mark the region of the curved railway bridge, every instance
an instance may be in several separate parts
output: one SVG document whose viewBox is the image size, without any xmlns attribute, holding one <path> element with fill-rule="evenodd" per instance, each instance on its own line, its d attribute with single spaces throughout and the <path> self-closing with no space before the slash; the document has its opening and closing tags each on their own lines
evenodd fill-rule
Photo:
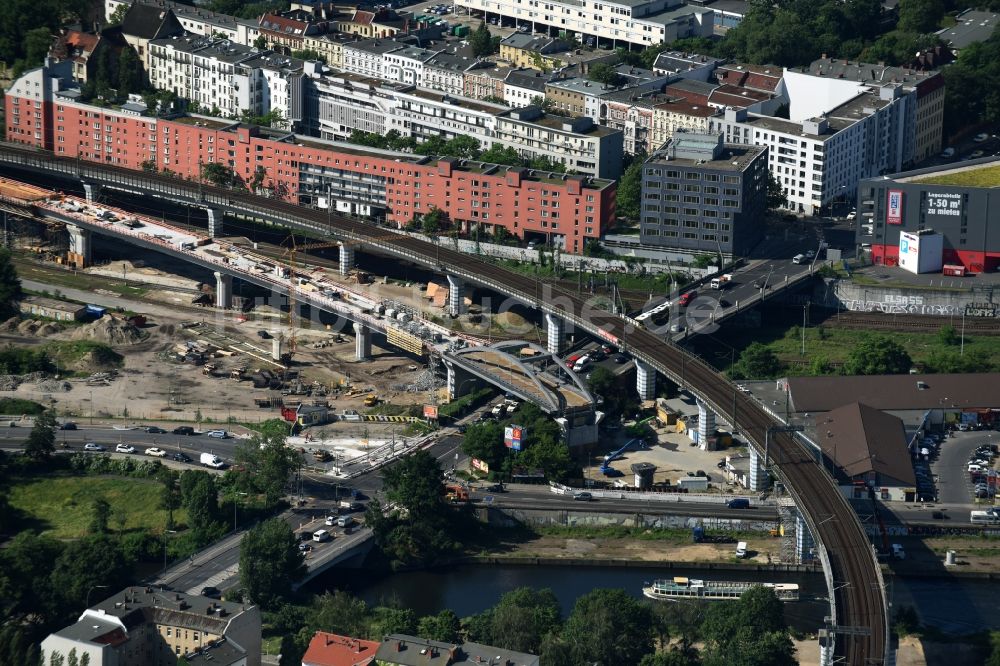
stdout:
<svg viewBox="0 0 1000 666">
<path fill-rule="evenodd" d="M 790 433 L 771 430 L 784 425 L 745 394 L 735 391 L 728 379 L 692 355 L 616 315 L 598 309 L 581 296 L 447 248 L 404 235 L 387 239 L 384 229 L 355 219 L 280 201 L 155 174 L 59 157 L 32 149 L 0 143 L 0 166 L 72 179 L 99 186 L 254 217 L 318 236 L 341 240 L 367 252 L 411 262 L 513 298 L 602 339 L 614 343 L 671 380 L 689 388 L 715 412 L 730 419 L 761 454 L 768 445 L 769 456 L 808 524 L 826 573 L 835 638 L 828 663 L 843 663 L 855 666 L 889 663 L 888 609 L 884 585 L 874 551 L 856 515 L 823 470 L 814 453 Z"/>
</svg>

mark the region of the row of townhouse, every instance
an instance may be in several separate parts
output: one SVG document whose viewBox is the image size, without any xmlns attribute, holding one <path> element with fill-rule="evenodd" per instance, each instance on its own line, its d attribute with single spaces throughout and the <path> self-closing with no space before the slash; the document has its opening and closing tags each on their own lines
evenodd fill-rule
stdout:
<svg viewBox="0 0 1000 666">
<path fill-rule="evenodd" d="M 331 73 L 302 79 L 305 90 L 305 108 L 316 116 L 307 123 L 313 133 L 330 140 L 347 140 L 355 129 L 382 135 L 394 131 L 422 142 L 438 137 L 449 140 L 462 136 L 473 137 L 484 150 L 496 145 L 514 148 L 523 157 L 530 159 L 544 157 L 565 167 L 567 171 L 605 178 L 617 178 L 623 170 L 623 148 L 621 131 L 598 125 L 589 118 L 573 118 L 547 113 L 537 106 L 509 107 L 501 104 L 472 99 L 402 83 L 386 82 L 357 74 Z"/>
<path fill-rule="evenodd" d="M 186 178 L 199 178 L 202 165 L 214 162 L 228 166 L 246 183 L 263 176 L 262 186 L 287 200 L 310 206 L 336 202 L 337 209 L 375 215 L 400 226 L 434 209 L 439 209 L 464 229 L 502 227 L 515 236 L 547 236 L 569 253 L 582 253 L 587 242 L 598 239 L 615 218 L 615 181 L 582 175 L 568 175 L 447 158 L 437 158 L 363 148 L 215 118 L 190 115 L 167 119 L 144 115 L 141 103 L 115 110 L 83 103 L 71 75 L 72 63 L 64 62 L 31 70 L 15 81 L 5 97 L 7 140 L 49 150 L 55 154 L 140 170 L 151 165 Z M 528 122 L 511 116 L 511 134 L 533 134 L 545 142 L 545 117 Z"/>
<path fill-rule="evenodd" d="M 671 0 L 456 0 L 456 5 L 491 20 L 495 19 L 504 26 L 527 26 L 532 32 L 579 37 L 581 42 L 592 46 L 628 47 L 632 45 L 645 47 L 690 37 L 711 37 L 714 30 L 714 13 L 712 9 Z"/>
</svg>

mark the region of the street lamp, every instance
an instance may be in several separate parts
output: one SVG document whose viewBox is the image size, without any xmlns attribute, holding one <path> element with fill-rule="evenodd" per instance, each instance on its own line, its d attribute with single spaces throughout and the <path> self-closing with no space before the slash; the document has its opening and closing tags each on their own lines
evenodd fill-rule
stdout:
<svg viewBox="0 0 1000 666">
<path fill-rule="evenodd" d="M 89 588 L 86 597 L 86 608 L 90 608 L 89 603 L 89 599 L 91 592 L 95 589 L 101 588 L 106 589 L 110 587 L 107 585 L 94 585 Z"/>
<path fill-rule="evenodd" d="M 249 493 L 239 491 L 234 494 L 234 534 L 237 530 L 237 512 L 238 502 L 239 496 L 247 496 Z"/>
<path fill-rule="evenodd" d="M 175 534 L 178 532 L 175 530 L 165 530 L 163 536 L 163 547 L 164 559 L 163 572 L 165 573 L 167 569 L 167 534 Z"/>
</svg>

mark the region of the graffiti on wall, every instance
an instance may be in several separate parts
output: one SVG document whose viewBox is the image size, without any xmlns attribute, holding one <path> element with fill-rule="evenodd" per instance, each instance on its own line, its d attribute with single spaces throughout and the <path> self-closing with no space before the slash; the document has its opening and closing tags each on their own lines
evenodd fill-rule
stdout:
<svg viewBox="0 0 1000 666">
<path fill-rule="evenodd" d="M 962 305 L 950 305 L 923 304 L 925 303 L 873 301 L 857 299 L 843 300 L 841 306 L 850 311 L 861 312 L 877 312 L 889 314 L 937 315 L 941 316 L 962 315 Z M 901 297 L 908 298 L 923 299 L 920 297 Z"/>
<path fill-rule="evenodd" d="M 1000 316 L 1000 310 L 998 310 L 998 305 L 993 303 L 973 303 L 975 302 L 965 304 L 965 315 L 971 317 L 996 317 Z"/>
</svg>

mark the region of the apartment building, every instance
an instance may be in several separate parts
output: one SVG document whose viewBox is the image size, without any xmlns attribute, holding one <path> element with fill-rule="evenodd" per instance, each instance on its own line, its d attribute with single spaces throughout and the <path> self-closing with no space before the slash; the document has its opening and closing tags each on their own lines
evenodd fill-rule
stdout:
<svg viewBox="0 0 1000 666">
<path fill-rule="evenodd" d="M 461 96 L 465 95 L 465 72 L 478 66 L 482 62 L 465 49 L 452 46 L 436 53 L 424 63 L 424 73 L 423 84 L 425 88 L 442 92 L 450 95 Z"/>
<path fill-rule="evenodd" d="M 598 119 L 601 115 L 601 96 L 620 90 L 630 89 L 631 94 L 638 95 L 650 91 L 660 92 L 671 78 L 646 69 L 622 65 L 615 68 L 619 81 L 618 86 L 611 86 L 588 80 L 583 67 L 577 76 L 573 73 L 565 72 L 547 82 L 545 96 L 552 106 L 553 110 L 574 116 L 587 116 Z"/>
<path fill-rule="evenodd" d="M 655 152 L 643 165 L 640 234 L 642 244 L 693 254 L 704 252 L 721 253 L 728 258 L 745 255 L 763 238 L 767 188 L 767 149 L 754 146 L 724 144 L 721 135 L 681 132 L 675 134 L 662 149 Z"/>
<path fill-rule="evenodd" d="M 312 135 L 328 140 L 346 140 L 354 130 L 383 135 L 387 132 L 387 119 L 394 111 L 396 104 L 392 91 L 382 88 L 382 81 L 354 74 L 338 73 L 317 77 L 311 77 L 305 80 L 306 107 L 312 110 L 307 115 L 308 119 L 303 125 L 303 130 Z"/>
<path fill-rule="evenodd" d="M 261 615 L 256 606 L 227 602 L 176 592 L 160 591 L 150 587 L 130 587 L 83 611 L 77 622 L 51 634 L 42 641 L 41 650 L 46 664 L 56 653 L 65 659 L 73 649 L 80 660 L 88 658 L 91 666 L 174 666 L 182 657 L 190 664 L 210 663 L 222 666 L 259 666 L 261 662 Z"/>
<path fill-rule="evenodd" d="M 203 164 L 219 163 L 229 167 L 246 183 L 262 170 L 265 185 L 277 197 L 312 207 L 333 199 L 338 211 L 379 217 L 401 226 L 437 207 L 461 229 L 502 227 L 521 239 L 527 234 L 547 235 L 568 252 L 581 254 L 587 241 L 597 239 L 615 217 L 615 181 L 583 175 L 567 175 L 446 158 L 441 159 L 358 147 L 209 117 L 191 115 L 168 119 L 145 116 L 138 110 L 97 107 L 80 102 L 69 62 L 28 71 L 13 84 L 5 99 L 8 141 L 44 148 L 60 155 L 136 169 L 152 166 L 161 171 L 168 169 L 182 178 L 198 178 Z M 411 103 L 428 100 L 405 90 Z M 449 105 L 429 107 L 449 111 Z"/>
<path fill-rule="evenodd" d="M 467 136 L 477 139 L 484 148 L 492 145 L 496 130 L 496 118 L 508 109 L 503 105 L 451 96 L 440 92 L 395 84 L 386 84 L 385 88 L 392 90 L 396 100 L 394 112 L 388 119 L 387 129 L 395 129 L 405 136 L 413 136 L 419 143 L 436 136 L 450 140 L 460 136 Z"/>
<path fill-rule="evenodd" d="M 513 69 L 503 66 L 498 66 L 494 63 L 484 61 L 465 71 L 463 76 L 464 96 L 471 99 L 494 101 L 505 99 L 505 81 L 508 74 Z"/>
<path fill-rule="evenodd" d="M 286 119 L 292 117 L 293 97 L 290 87 L 290 78 L 303 70 L 304 63 L 300 60 L 244 46 L 225 40 L 199 36 L 176 36 L 149 42 L 149 77 L 151 85 L 159 89 L 172 91 L 180 97 L 193 101 L 202 109 L 227 117 L 239 117 L 242 111 L 249 110 L 255 115 L 263 115 L 275 109 Z"/>
<path fill-rule="evenodd" d="M 698 54 L 675 51 L 666 51 L 658 55 L 654 63 L 653 71 L 661 75 L 706 81 L 711 77 L 718 66 L 724 63 L 724 60 Z"/>
<path fill-rule="evenodd" d="M 162 12 L 169 10 L 184 31 L 204 36 L 212 36 L 226 39 L 239 44 L 250 46 L 259 35 L 258 23 L 257 19 L 243 19 L 168 0 L 104 0 L 105 17 L 110 17 L 120 5 L 139 5 L 149 7 Z"/>
<path fill-rule="evenodd" d="M 539 100 L 544 99 L 546 82 L 549 77 L 544 75 L 541 71 L 534 69 L 518 69 L 509 71 L 504 82 L 504 103 L 512 108 L 524 107 L 535 103 Z"/>
<path fill-rule="evenodd" d="M 617 179 L 623 171 L 623 147 L 621 131 L 596 124 L 591 118 L 573 118 L 549 114 L 536 105 L 507 111 L 497 116 L 495 142 L 517 150 L 522 156 L 530 159 L 544 157 L 565 166 L 568 172 L 593 174 L 602 178 Z"/>
<path fill-rule="evenodd" d="M 684 100 L 671 98 L 668 102 L 654 103 L 652 125 L 649 135 L 649 144 L 653 150 L 659 149 L 665 142 L 679 131 L 686 131 L 692 133 L 707 133 L 709 128 L 709 119 L 721 113 L 717 109 L 707 105 L 692 104 Z"/>
<path fill-rule="evenodd" d="M 363 76 L 380 79 L 384 78 L 385 55 L 402 49 L 412 43 L 408 41 L 397 41 L 393 39 L 369 39 L 344 44 L 342 50 L 342 59 L 341 68 L 346 72 L 357 74 Z"/>
<path fill-rule="evenodd" d="M 259 18 L 258 25 L 259 34 L 266 40 L 269 49 L 286 52 L 301 50 L 305 47 L 305 37 L 309 35 L 313 36 L 328 32 L 329 23 L 325 21 L 315 21 L 310 13 L 299 10 L 288 15 L 268 13 L 264 14 Z"/>
<path fill-rule="evenodd" d="M 457 0 L 456 5 L 482 14 L 489 20 L 495 19 L 506 26 L 525 26 L 532 32 L 554 35 L 565 33 L 571 37 L 579 37 L 581 42 L 590 46 L 608 46 L 612 47 L 632 45 L 644 47 L 689 37 L 711 37 L 714 29 L 713 11 L 708 8 L 684 4 L 676 0 L 558 0 L 553 1 L 539 0 Z"/>
<path fill-rule="evenodd" d="M 401 45 L 400 48 L 383 53 L 382 78 L 387 81 L 392 81 L 425 88 L 425 63 L 435 55 L 436 51 L 410 45 Z"/>
</svg>

